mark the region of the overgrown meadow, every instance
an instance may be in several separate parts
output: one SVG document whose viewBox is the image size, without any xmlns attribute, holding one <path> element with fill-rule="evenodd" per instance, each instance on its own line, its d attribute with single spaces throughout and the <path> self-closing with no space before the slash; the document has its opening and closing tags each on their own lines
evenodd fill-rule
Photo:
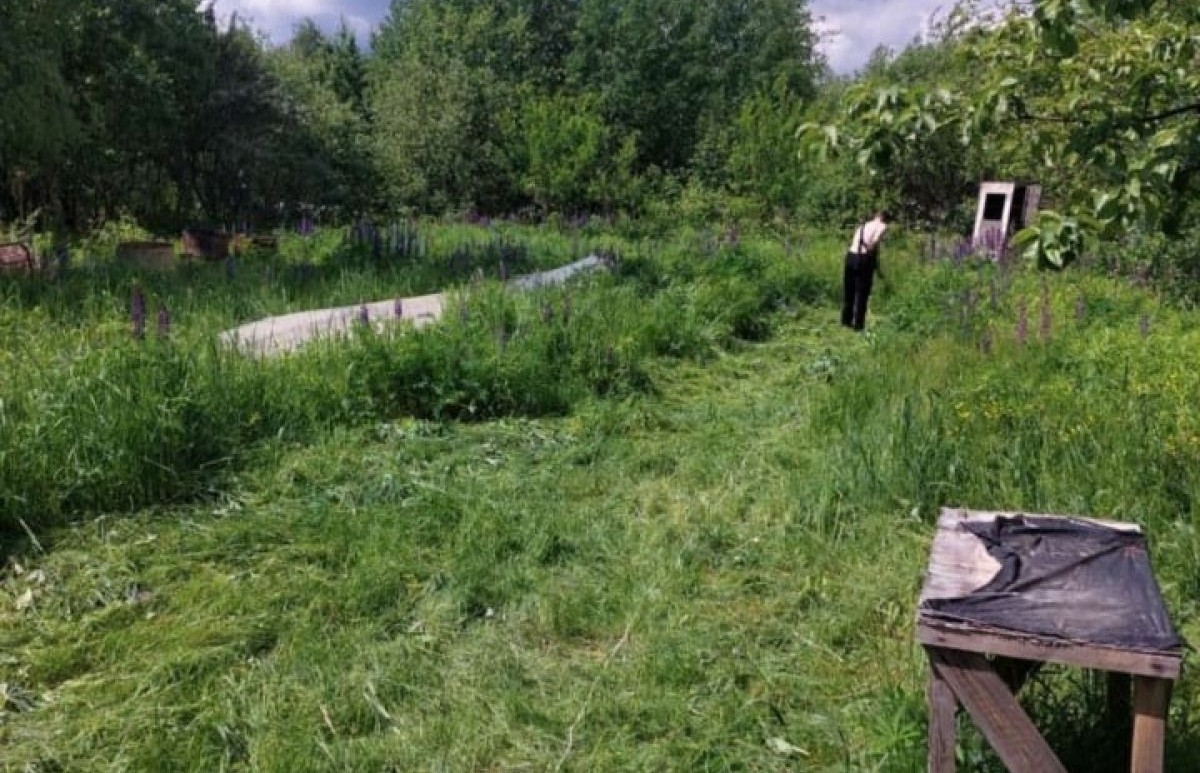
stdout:
<svg viewBox="0 0 1200 773">
<path fill-rule="evenodd" d="M 959 254 L 946 260 L 901 237 L 891 244 L 865 336 L 836 325 L 842 239 L 814 233 L 659 231 L 598 227 L 548 229 L 420 223 L 399 248 L 332 229 L 283 237 L 280 254 L 253 253 L 168 274 L 139 274 L 116 263 L 104 238 L 79 246 L 54 277 L 0 278 L 0 532 L 6 561 L 0 580 L 0 759 L 6 770 L 922 770 L 925 763 L 924 662 L 911 634 L 917 593 L 938 507 L 948 505 L 1096 515 L 1143 524 L 1175 623 L 1195 641 L 1200 597 L 1195 524 L 1200 465 L 1196 316 L 1126 281 L 1083 268 L 1051 274 Z M 423 330 L 371 319 L 351 336 L 266 360 L 218 346 L 218 332 L 269 314 L 442 291 L 455 291 L 445 319 Z M 1071 770 L 1122 770 L 1117 737 L 1099 724 L 1100 684 L 1069 670 L 1048 670 L 1030 690 L 1031 706 Z M 1197 683 L 1187 671 L 1175 694 L 1167 760 L 1174 770 L 1200 767 Z M 613 270 L 560 288 L 514 293 L 500 280 L 596 252 L 612 257 Z M 959 752 L 963 770 L 1001 770 L 965 722 Z"/>
</svg>

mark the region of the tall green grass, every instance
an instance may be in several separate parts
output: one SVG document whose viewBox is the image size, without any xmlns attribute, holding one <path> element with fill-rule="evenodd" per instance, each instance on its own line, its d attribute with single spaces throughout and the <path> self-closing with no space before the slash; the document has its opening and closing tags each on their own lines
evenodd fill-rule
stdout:
<svg viewBox="0 0 1200 773">
<path fill-rule="evenodd" d="M 391 282 L 405 266 L 376 265 L 377 257 L 348 245 L 326 256 L 327 265 L 352 266 L 297 283 L 304 293 L 293 298 L 287 272 L 299 265 L 284 258 L 233 266 L 232 277 L 221 267 L 193 268 L 178 277 L 140 277 L 109 267 L 48 282 L 39 279 L 11 285 L 2 315 L 14 340 L 0 393 L 0 529 L 37 528 L 79 514 L 185 500 L 210 493 L 255 443 L 309 439 L 336 426 L 358 426 L 402 416 L 441 420 L 484 420 L 504 416 L 562 414 L 584 397 L 651 390 L 646 364 L 656 356 L 704 358 L 735 341 L 766 336 L 772 308 L 811 293 L 814 280 L 778 256 L 735 245 L 690 259 L 686 246 L 659 254 L 632 250 L 617 276 L 580 281 L 568 288 L 517 295 L 481 278 L 480 264 L 519 252 L 535 267 L 557 254 L 537 235 L 517 250 L 513 238 L 474 235 L 475 243 L 434 233 L 430 255 L 422 259 L 433 277 L 466 279 L 444 321 L 424 331 L 366 326 L 347 341 L 319 342 L 298 354 L 264 362 L 218 348 L 215 334 L 247 314 L 294 309 L 304 297 L 310 306 L 433 290 L 412 278 L 400 290 Z M 135 284 L 148 299 L 148 341 L 133 340 L 127 307 Z M 166 339 L 157 338 L 154 317 L 159 306 L 170 309 L 175 326 Z"/>
</svg>

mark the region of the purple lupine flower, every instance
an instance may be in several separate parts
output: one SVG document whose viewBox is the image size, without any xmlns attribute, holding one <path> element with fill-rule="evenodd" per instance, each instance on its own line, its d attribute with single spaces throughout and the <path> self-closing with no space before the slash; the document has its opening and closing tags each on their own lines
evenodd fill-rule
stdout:
<svg viewBox="0 0 1200 773">
<path fill-rule="evenodd" d="M 1151 321 L 1149 315 L 1144 312 L 1139 316 L 1139 331 L 1142 338 L 1148 338 L 1150 331 Z"/>
<path fill-rule="evenodd" d="M 1028 336 L 1028 317 L 1026 301 L 1022 298 L 1018 304 L 1016 328 L 1016 340 L 1019 345 L 1023 346 L 1026 344 Z"/>
<path fill-rule="evenodd" d="M 951 256 L 952 261 L 955 266 L 960 266 L 974 250 L 973 244 L 968 240 L 962 239 L 957 242 Z"/>
<path fill-rule="evenodd" d="M 165 339 L 170 336 L 172 320 L 168 307 L 164 303 L 160 303 L 157 315 L 157 334 L 160 339 Z"/>
<path fill-rule="evenodd" d="M 134 338 L 138 340 L 143 340 L 145 335 L 146 313 L 146 306 L 144 294 L 140 286 L 135 285 L 133 291 L 131 299 L 131 313 L 132 329 Z"/>
<path fill-rule="evenodd" d="M 311 236 L 315 229 L 314 223 L 309 215 L 305 214 L 300 220 L 297 227 L 297 232 L 300 236 L 307 237 Z"/>
<path fill-rule="evenodd" d="M 394 302 L 394 316 L 398 319 L 402 319 L 404 315 L 403 302 L 402 298 L 396 298 Z"/>
<path fill-rule="evenodd" d="M 369 326 L 370 322 L 370 314 L 367 305 L 363 302 L 358 311 L 358 323 L 364 326 Z"/>
</svg>

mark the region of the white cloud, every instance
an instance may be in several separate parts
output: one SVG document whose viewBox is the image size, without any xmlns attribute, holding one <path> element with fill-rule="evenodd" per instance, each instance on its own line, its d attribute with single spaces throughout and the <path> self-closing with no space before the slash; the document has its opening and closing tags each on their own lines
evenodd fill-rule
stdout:
<svg viewBox="0 0 1200 773">
<path fill-rule="evenodd" d="M 920 34 L 932 13 L 944 13 L 953 6 L 954 0 L 812 0 L 811 11 L 824 38 L 820 48 L 836 73 L 850 73 L 864 64 L 872 51 L 880 44 L 900 49 Z M 224 19 L 235 12 L 255 29 L 265 33 L 275 44 L 289 40 L 296 26 L 305 17 L 313 18 L 324 30 L 334 30 L 342 19 L 365 42 L 371 29 L 384 19 L 390 5 L 389 0 L 212 0 L 219 16 Z"/>
<path fill-rule="evenodd" d="M 387 10 L 387 0 L 280 0 L 212 0 L 219 18 L 226 19 L 234 12 L 254 29 L 263 32 L 273 43 L 282 43 L 291 38 L 297 24 L 306 18 L 311 18 L 325 30 L 335 30 L 342 20 L 361 39 L 365 40 L 373 26 L 380 21 Z"/>
<path fill-rule="evenodd" d="M 899 50 L 923 33 L 932 15 L 945 13 L 953 6 L 953 0 L 814 0 L 810 8 L 818 29 L 823 38 L 820 49 L 835 72 L 845 75 L 863 66 L 876 46 L 883 45 Z"/>
</svg>

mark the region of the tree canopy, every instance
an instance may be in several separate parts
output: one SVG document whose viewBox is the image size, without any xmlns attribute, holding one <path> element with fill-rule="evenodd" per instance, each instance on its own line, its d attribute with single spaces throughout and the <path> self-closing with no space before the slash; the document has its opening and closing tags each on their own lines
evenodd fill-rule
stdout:
<svg viewBox="0 0 1200 773">
<path fill-rule="evenodd" d="M 1185 234 L 1200 225 L 1200 5 L 1162 0 L 1028 0 L 1003 5 L 966 0 L 945 17 L 934 39 L 894 52 L 881 48 L 855 77 L 835 76 L 821 62 L 807 2 L 793 0 L 397 0 L 367 46 L 345 27 L 329 33 L 305 21 L 286 45 L 270 45 L 235 17 L 221 22 L 203 0 L 0 0 L 0 222 L 15 222 L 40 211 L 42 227 L 82 229 L 124 215 L 163 231 L 188 223 L 269 223 L 318 212 L 343 219 L 365 212 L 562 213 L 640 211 L 659 201 L 708 219 L 716 212 L 838 223 L 861 217 L 869 207 L 891 205 L 911 222 L 963 227 L 979 180 L 1002 176 L 1042 182 L 1052 208 L 1021 238 L 1033 257 L 1065 264 L 1092 240 L 1136 233 Z M 798 126 L 806 153 L 796 154 Z"/>
<path fill-rule="evenodd" d="M 396 0 L 366 49 L 345 27 L 330 34 L 305 21 L 286 45 L 270 46 L 235 17 L 219 22 L 206 0 L 0 0 L 0 179 L 0 221 L 14 221 L 40 210 L 43 226 L 83 229 L 124 214 L 160 230 L 192 222 L 271 222 L 307 211 L 342 216 L 368 211 L 609 212 L 637 208 L 649 192 L 667 193 L 692 179 L 720 180 L 738 152 L 740 171 L 761 169 L 738 144 L 757 133 L 746 121 L 786 102 L 788 127 L 766 130 L 775 140 L 791 131 L 798 106 L 814 98 L 821 67 L 805 1 L 789 0 L 635 0 Z M 780 184 L 739 180 L 745 191 L 781 190 Z"/>
</svg>

